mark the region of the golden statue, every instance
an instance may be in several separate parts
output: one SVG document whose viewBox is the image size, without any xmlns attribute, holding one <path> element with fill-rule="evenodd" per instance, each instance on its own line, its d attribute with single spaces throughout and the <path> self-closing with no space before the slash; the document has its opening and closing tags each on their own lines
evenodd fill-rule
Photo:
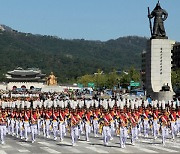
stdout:
<svg viewBox="0 0 180 154">
<path fill-rule="evenodd" d="M 47 77 L 47 81 L 46 81 L 48 86 L 49 84 L 50 86 L 53 85 L 57 85 L 57 77 L 55 77 L 55 76 L 52 71 L 51 74 Z"/>
</svg>

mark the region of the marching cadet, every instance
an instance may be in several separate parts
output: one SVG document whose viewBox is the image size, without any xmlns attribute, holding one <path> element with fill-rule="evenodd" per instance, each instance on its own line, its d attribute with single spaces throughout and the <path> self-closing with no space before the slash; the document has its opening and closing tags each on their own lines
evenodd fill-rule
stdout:
<svg viewBox="0 0 180 154">
<path fill-rule="evenodd" d="M 176 102 L 173 102 L 173 105 L 172 110 L 170 114 L 170 118 L 171 122 L 170 120 L 171 125 L 171 129 L 172 137 L 173 141 L 175 139 L 176 129 L 177 127 L 176 126 L 177 116 L 176 118 L 177 115 L 175 110 L 176 106 L 176 103 L 175 105 Z"/>
<path fill-rule="evenodd" d="M 10 136 L 10 129 L 11 131 L 10 125 L 11 120 L 10 122 L 10 120 L 11 116 L 10 118 L 11 114 L 10 109 L 8 106 L 7 113 L 7 131 Z"/>
<path fill-rule="evenodd" d="M 57 136 L 58 124 L 59 114 L 57 108 L 55 108 L 53 114 L 52 115 L 52 119 L 53 121 L 52 122 L 53 128 L 54 140 L 57 140 Z"/>
<path fill-rule="evenodd" d="M 84 116 L 85 124 L 85 129 L 86 141 L 89 142 L 89 135 L 91 131 L 90 121 L 91 119 L 91 113 L 89 109 L 90 105 L 88 100 L 86 103 L 86 111 Z"/>
<path fill-rule="evenodd" d="M 166 138 L 168 135 L 168 127 L 169 123 L 168 120 L 169 122 L 168 113 L 165 109 L 165 101 L 162 101 L 162 109 L 163 115 L 161 117 L 161 123 L 162 137 L 162 142 L 163 146 L 165 146 L 165 142 Z"/>
<path fill-rule="evenodd" d="M 147 137 L 148 137 L 149 129 L 149 110 L 147 104 L 148 106 L 148 102 L 146 101 L 144 101 L 144 104 L 145 110 L 143 114 L 144 119 L 143 117 L 144 123 L 144 136 Z"/>
<path fill-rule="evenodd" d="M 104 123 L 103 130 L 103 141 L 105 146 L 107 146 L 111 136 L 110 129 L 110 121 L 112 120 L 110 116 L 109 117 L 108 109 L 108 105 L 105 100 L 103 104 L 104 110 L 104 114 L 103 118 L 104 122 L 102 123 Z"/>
<path fill-rule="evenodd" d="M 115 100 L 110 100 L 108 101 L 109 105 L 110 111 L 109 115 L 111 119 L 110 124 L 110 130 L 111 134 L 110 132 L 111 135 L 110 140 L 113 140 L 113 137 L 115 133 L 115 120 L 114 119 L 115 115 L 114 108 Z M 121 103 L 123 103 L 122 101 Z"/>
<path fill-rule="evenodd" d="M 19 115 L 19 126 L 20 138 L 23 139 L 24 138 L 23 135 L 24 125 L 23 127 L 24 120 L 23 122 L 24 116 L 24 109 L 21 109 Z M 23 108 L 24 108 L 24 107 L 23 106 Z"/>
<path fill-rule="evenodd" d="M 124 103 L 126 102 L 124 102 L 120 104 L 120 112 L 119 123 L 120 129 L 119 127 L 120 131 L 120 146 L 121 148 L 125 148 L 126 147 L 127 133 L 127 118 L 125 114 L 124 113 L 123 109 L 125 104 Z"/>
<path fill-rule="evenodd" d="M 32 139 L 32 143 L 34 143 L 36 138 L 37 132 L 37 116 L 36 109 L 31 109 L 34 111 L 31 111 L 31 131 Z"/>
<path fill-rule="evenodd" d="M 46 137 L 49 138 L 50 138 L 50 127 L 51 123 L 50 118 L 51 120 L 52 113 L 50 108 L 49 107 L 45 114 L 45 119 L 46 133 Z"/>
<path fill-rule="evenodd" d="M 3 107 L 1 110 L 0 108 L 0 130 L 1 140 L 1 144 L 5 144 L 4 137 L 6 134 L 6 124 L 7 124 L 5 111 Z"/>
<path fill-rule="evenodd" d="M 66 134 L 68 126 L 68 121 L 70 114 L 70 110 L 68 106 L 68 100 L 65 100 L 64 103 L 64 107 L 63 111 L 64 115 L 64 119 L 65 119 L 63 124 L 64 132 L 64 136 L 66 136 Z"/>
<path fill-rule="evenodd" d="M 177 133 L 178 131 L 177 135 L 180 135 L 180 106 L 178 106 L 177 113 Z"/>
<path fill-rule="evenodd" d="M 153 102 L 153 106 L 154 108 L 152 118 L 153 116 L 153 132 L 154 140 L 157 139 L 158 132 L 159 128 L 158 124 L 159 114 L 157 106 L 157 100 Z"/>
<path fill-rule="evenodd" d="M 24 115 L 24 133 L 25 141 L 28 141 L 28 132 L 30 125 L 29 121 L 30 119 L 31 113 L 29 109 L 30 105 L 31 104 L 27 104 L 27 106 L 25 106 Z"/>
<path fill-rule="evenodd" d="M 41 110 L 42 114 L 41 115 L 41 124 L 43 132 L 43 135 L 45 138 L 46 134 L 46 122 L 45 124 L 46 113 L 47 111 L 45 106 L 43 106 L 43 110 Z"/>
<path fill-rule="evenodd" d="M 15 120 L 16 112 L 16 108 L 12 109 L 11 110 L 11 114 L 10 123 L 11 133 L 13 137 L 15 134 L 14 130 L 15 126 Z"/>
<path fill-rule="evenodd" d="M 73 107 L 72 110 L 70 117 L 71 132 L 70 132 L 72 140 L 72 146 L 75 146 L 77 144 L 75 142 L 77 141 L 78 133 L 78 124 L 80 119 L 79 119 L 75 110 L 75 107 Z"/>
<path fill-rule="evenodd" d="M 41 117 L 42 111 L 39 110 L 42 108 L 42 102 L 37 98 L 36 102 L 37 104 L 36 112 L 37 114 L 37 129 L 38 135 L 40 135 L 41 125 Z"/>
<path fill-rule="evenodd" d="M 137 137 L 136 138 L 137 134 L 137 126 L 138 120 L 137 122 L 136 116 L 134 110 L 134 103 L 135 102 L 131 101 L 131 111 L 132 109 L 131 113 L 130 118 L 131 125 L 130 125 L 132 137 L 131 138 L 131 142 L 133 146 L 135 145 L 135 141 Z"/>
<path fill-rule="evenodd" d="M 66 130 L 65 131 L 66 127 L 65 129 L 66 125 L 65 127 L 66 114 L 65 111 L 62 109 L 64 109 L 64 105 L 62 104 L 59 110 L 59 125 L 60 139 L 61 143 L 64 139 L 64 137 Z"/>
<path fill-rule="evenodd" d="M 143 111 L 142 104 L 143 102 L 141 98 L 138 102 L 138 110 L 136 110 L 136 116 L 137 114 L 139 118 L 138 121 L 138 136 L 141 135 L 142 135 L 143 130 L 143 126 L 142 115 Z"/>
<path fill-rule="evenodd" d="M 98 132 L 99 126 L 98 122 L 100 115 L 100 110 L 98 109 L 99 105 L 99 103 L 96 99 L 95 102 L 95 107 L 93 115 L 93 125 L 94 137 L 98 137 Z"/>
<path fill-rule="evenodd" d="M 19 106 L 17 106 L 17 109 L 15 117 L 15 126 L 16 136 L 18 139 L 19 135 L 19 108 L 18 110 Z"/>
<path fill-rule="evenodd" d="M 140 120 L 140 115 L 138 111 L 138 103 L 137 98 L 134 102 L 134 106 L 135 112 L 134 110 L 135 118 L 136 122 L 137 120 L 137 126 L 136 135 L 136 139 L 138 139 L 139 131 L 140 124 L 139 126 Z"/>
<path fill-rule="evenodd" d="M 83 118 L 84 114 L 85 114 L 84 109 L 80 108 L 82 107 L 80 103 L 78 106 L 77 113 L 80 120 L 79 121 L 78 129 L 79 133 L 78 138 L 79 140 L 81 138 L 81 134 L 84 134 L 83 130 L 84 126 Z"/>
</svg>

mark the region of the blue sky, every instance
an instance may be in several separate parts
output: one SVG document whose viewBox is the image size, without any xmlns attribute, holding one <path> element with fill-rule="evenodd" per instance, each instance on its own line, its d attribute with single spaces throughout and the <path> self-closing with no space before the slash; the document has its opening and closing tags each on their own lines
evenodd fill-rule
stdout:
<svg viewBox="0 0 180 154">
<path fill-rule="evenodd" d="M 0 0 L 0 24 L 4 24 L 11 27 L 16 30 L 23 32 L 31 33 L 35 34 L 50 35 L 57 36 L 64 39 L 77 39 L 98 40 L 105 41 L 111 39 L 116 39 L 119 37 L 133 35 L 150 37 L 148 18 L 147 17 L 147 7 L 150 6 L 151 11 L 155 6 L 158 0 Z M 167 34 L 169 38 L 173 40 L 180 41 L 180 13 L 179 9 L 180 5 L 180 0 L 160 0 L 162 7 L 168 11 L 169 16 L 165 23 Z"/>
</svg>

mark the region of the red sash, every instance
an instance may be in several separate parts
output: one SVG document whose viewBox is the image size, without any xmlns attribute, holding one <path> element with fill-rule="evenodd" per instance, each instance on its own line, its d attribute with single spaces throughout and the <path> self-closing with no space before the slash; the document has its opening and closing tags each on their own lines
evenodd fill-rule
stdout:
<svg viewBox="0 0 180 154">
<path fill-rule="evenodd" d="M 61 113 L 60 112 L 60 117 L 63 122 L 64 120 L 64 119 Z"/>
</svg>

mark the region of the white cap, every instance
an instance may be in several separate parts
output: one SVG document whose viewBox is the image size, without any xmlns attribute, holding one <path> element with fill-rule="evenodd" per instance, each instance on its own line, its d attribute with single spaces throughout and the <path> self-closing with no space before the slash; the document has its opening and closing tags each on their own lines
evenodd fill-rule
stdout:
<svg viewBox="0 0 180 154">
<path fill-rule="evenodd" d="M 109 103 L 109 107 L 112 109 L 114 107 L 115 101 L 111 100 L 109 100 L 108 103 Z"/>
<path fill-rule="evenodd" d="M 159 101 L 158 104 L 159 104 L 159 108 L 161 108 L 162 104 L 162 101 Z"/>
<path fill-rule="evenodd" d="M 138 106 L 141 107 L 142 105 L 142 100 L 140 100 L 142 99 L 138 100 Z"/>
<path fill-rule="evenodd" d="M 173 101 L 173 107 L 175 110 L 176 106 L 176 101 Z"/>
<path fill-rule="evenodd" d="M 131 109 L 134 109 L 134 102 L 135 101 L 131 100 Z"/>
<path fill-rule="evenodd" d="M 172 101 L 170 100 L 169 99 L 168 103 L 171 108 L 172 105 Z"/>
<path fill-rule="evenodd" d="M 124 102 L 122 101 L 120 101 L 120 109 L 123 109 L 124 107 Z"/>
<path fill-rule="evenodd" d="M 129 108 L 130 104 L 130 100 L 128 98 L 127 100 L 127 108 Z"/>
<path fill-rule="evenodd" d="M 157 105 L 158 101 L 156 100 L 154 101 L 153 102 L 153 107 L 156 108 L 157 108 Z"/>
<path fill-rule="evenodd" d="M 92 103 L 88 100 L 85 101 L 86 107 L 88 109 L 89 109 L 91 104 Z"/>
<path fill-rule="evenodd" d="M 104 109 L 106 109 L 107 111 L 108 107 L 108 103 L 107 100 L 104 100 L 102 106 L 103 104 Z"/>
<path fill-rule="evenodd" d="M 145 100 L 144 103 L 145 108 L 147 108 L 148 102 L 148 100 Z"/>
<path fill-rule="evenodd" d="M 118 100 L 117 100 L 116 104 L 117 102 L 117 107 L 120 107 L 121 102 L 122 101 Z"/>
<path fill-rule="evenodd" d="M 162 100 L 162 109 L 165 109 L 165 102 L 166 101 Z"/>
</svg>

